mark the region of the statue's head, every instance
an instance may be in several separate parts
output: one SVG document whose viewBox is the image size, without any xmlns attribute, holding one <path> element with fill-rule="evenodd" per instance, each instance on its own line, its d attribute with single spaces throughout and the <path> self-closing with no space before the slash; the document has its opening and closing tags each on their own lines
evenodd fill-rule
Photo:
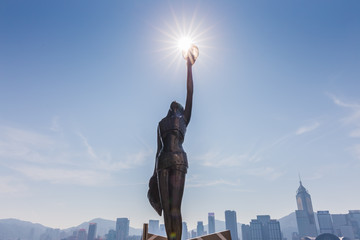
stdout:
<svg viewBox="0 0 360 240">
<path fill-rule="evenodd" d="M 169 113 L 168 111 L 168 116 L 175 115 L 183 115 L 184 111 L 184 110 L 183 106 L 175 101 L 173 101 L 170 106 Z"/>
</svg>

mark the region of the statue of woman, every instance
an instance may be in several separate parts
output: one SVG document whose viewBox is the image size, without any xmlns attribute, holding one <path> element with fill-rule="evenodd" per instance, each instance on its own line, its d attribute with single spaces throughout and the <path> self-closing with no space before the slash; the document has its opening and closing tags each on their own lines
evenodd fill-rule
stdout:
<svg viewBox="0 0 360 240">
<path fill-rule="evenodd" d="M 167 237 L 170 240 L 181 240 L 182 228 L 181 205 L 185 181 L 185 176 L 187 172 L 188 164 L 187 156 L 182 146 L 184 139 L 186 128 L 190 121 L 192 108 L 193 89 L 192 66 L 196 60 L 191 52 L 187 58 L 187 93 L 185 109 L 180 104 L 175 101 L 171 103 L 167 116 L 160 121 L 157 130 L 157 148 L 156 161 L 154 173 L 150 180 L 149 185 L 148 197 L 151 204 L 161 217 L 162 210 L 164 213 L 164 219 Z"/>
</svg>

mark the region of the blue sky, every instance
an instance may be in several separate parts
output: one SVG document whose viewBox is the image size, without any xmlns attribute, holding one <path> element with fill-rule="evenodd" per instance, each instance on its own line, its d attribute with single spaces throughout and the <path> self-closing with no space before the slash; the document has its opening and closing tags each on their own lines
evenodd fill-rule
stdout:
<svg viewBox="0 0 360 240">
<path fill-rule="evenodd" d="M 0 1 L 0 194 L 1 218 L 18 218 L 61 228 L 73 226 L 96 217 L 111 219 L 129 217 L 131 226 L 139 227 L 150 219 L 160 219 L 146 200 L 147 182 L 153 171 L 157 123 L 166 115 L 171 101 L 176 100 L 184 104 L 186 92 L 186 67 L 175 41 L 183 32 L 191 32 L 200 50 L 200 55 L 194 67 L 194 103 L 191 123 L 188 128 L 184 146 L 189 158 L 189 168 L 183 202 L 183 218 L 193 228 L 198 220 L 207 221 L 207 212 L 215 212 L 216 219 L 224 219 L 224 210 L 236 210 L 239 223 L 248 222 L 258 214 L 268 214 L 278 219 L 296 209 L 295 194 L 300 173 L 304 184 L 311 193 L 315 210 L 329 210 L 333 213 L 344 213 L 351 209 L 360 209 L 360 195 L 358 191 L 360 163 L 360 17 L 360 3 L 356 1 L 138 1 Z"/>
</svg>

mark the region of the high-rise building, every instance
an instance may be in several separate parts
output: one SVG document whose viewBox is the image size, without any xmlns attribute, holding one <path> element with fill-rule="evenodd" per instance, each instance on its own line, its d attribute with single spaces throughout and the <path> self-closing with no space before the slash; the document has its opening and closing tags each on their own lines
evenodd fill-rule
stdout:
<svg viewBox="0 0 360 240">
<path fill-rule="evenodd" d="M 117 218 L 116 225 L 116 240 L 126 240 L 128 238 L 129 234 L 129 219 L 127 218 Z"/>
<path fill-rule="evenodd" d="M 95 240 L 96 236 L 97 224 L 95 223 L 89 223 L 89 228 L 88 233 L 87 240 Z"/>
<path fill-rule="evenodd" d="M 336 235 L 339 237 L 346 237 L 351 239 L 355 239 L 356 231 L 355 233 L 355 228 L 354 228 L 350 219 L 351 214 L 332 214 L 331 216 L 333 221 L 334 233 Z"/>
<path fill-rule="evenodd" d="M 250 225 L 242 224 L 241 227 L 242 236 L 242 240 L 251 240 L 250 233 Z"/>
<path fill-rule="evenodd" d="M 297 191 L 296 197 L 298 210 L 296 210 L 296 217 L 299 234 L 300 239 L 301 238 L 307 236 L 312 237 L 316 237 L 317 235 L 317 231 L 316 227 L 315 218 L 312 206 L 311 197 L 310 195 L 304 186 L 303 186 L 301 181 L 300 180 L 300 185 Z"/>
<path fill-rule="evenodd" d="M 238 240 L 238 236 L 237 225 L 236 213 L 235 211 L 227 210 L 225 212 L 225 224 L 226 230 L 230 230 L 232 240 Z"/>
<path fill-rule="evenodd" d="M 208 233 L 210 234 L 215 233 L 215 217 L 214 213 L 208 213 Z"/>
<path fill-rule="evenodd" d="M 197 224 L 197 237 L 203 236 L 204 234 L 204 226 L 202 221 L 198 221 Z"/>
<path fill-rule="evenodd" d="M 149 225 L 148 232 L 154 234 L 158 235 L 160 231 L 158 230 L 160 230 L 159 227 L 159 220 L 149 220 Z"/>
<path fill-rule="evenodd" d="M 328 212 L 330 211 L 317 211 L 317 215 L 320 231 L 320 233 L 334 233 L 333 225 L 330 213 Z"/>
<path fill-rule="evenodd" d="M 342 237 L 343 235 L 341 231 L 341 227 L 344 226 L 348 226 L 348 222 L 347 219 L 346 214 L 333 214 L 331 215 L 333 222 L 334 234 L 338 236 L 338 237 Z"/>
<path fill-rule="evenodd" d="M 195 230 L 192 230 L 191 233 L 191 238 L 196 238 L 197 236 L 197 234 Z"/>
<path fill-rule="evenodd" d="M 80 240 L 86 240 L 87 238 L 87 234 L 85 229 L 79 229 L 78 233 L 77 234 L 77 239 Z"/>
<path fill-rule="evenodd" d="M 350 223 L 353 228 L 354 233 L 355 237 L 355 239 L 360 239 L 360 210 L 349 210 L 348 217 L 348 219 Z"/>
<path fill-rule="evenodd" d="M 282 240 L 282 235 L 280 226 L 280 222 L 276 220 L 273 220 L 271 219 L 268 224 L 269 234 L 269 240 Z"/>
<path fill-rule="evenodd" d="M 166 232 L 165 225 L 164 224 L 160 224 L 160 234 L 158 234 L 165 237 L 166 236 Z"/>
<path fill-rule="evenodd" d="M 270 219 L 270 215 L 260 215 L 256 217 L 258 218 L 252 220 L 249 227 L 245 227 L 248 225 L 243 225 L 245 226 L 241 229 L 246 231 L 244 232 L 243 233 L 243 240 L 244 240 L 244 236 L 247 240 L 282 240 L 282 236 L 280 228 L 280 223 L 276 220 Z"/>
<path fill-rule="evenodd" d="M 186 222 L 182 222 L 182 235 L 181 239 L 184 240 L 188 239 L 188 230 Z"/>
<path fill-rule="evenodd" d="M 263 240 L 264 238 L 262 230 L 262 225 L 260 221 L 256 220 L 251 220 L 250 225 L 250 236 L 251 240 Z"/>
</svg>

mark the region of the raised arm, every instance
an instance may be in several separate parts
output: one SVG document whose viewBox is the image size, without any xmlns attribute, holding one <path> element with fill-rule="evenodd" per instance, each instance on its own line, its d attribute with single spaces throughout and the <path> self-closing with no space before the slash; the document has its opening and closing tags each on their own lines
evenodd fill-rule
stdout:
<svg viewBox="0 0 360 240">
<path fill-rule="evenodd" d="M 192 66 L 194 62 L 193 57 L 192 55 L 188 57 L 187 62 L 187 92 L 186 103 L 184 113 L 184 117 L 187 123 L 188 124 L 189 124 L 191 116 L 192 109 L 193 91 L 193 85 Z M 191 58 L 193 59 L 190 59 Z"/>
</svg>

